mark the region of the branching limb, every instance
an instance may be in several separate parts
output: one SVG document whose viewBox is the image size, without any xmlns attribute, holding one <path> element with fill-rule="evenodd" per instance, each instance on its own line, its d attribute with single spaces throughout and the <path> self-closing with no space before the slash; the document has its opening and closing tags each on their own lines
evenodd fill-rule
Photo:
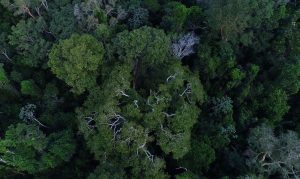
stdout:
<svg viewBox="0 0 300 179">
<path fill-rule="evenodd" d="M 37 122 L 40 126 L 47 128 L 50 128 L 48 127 L 40 122 L 40 121 L 35 118 L 32 119 Z"/>
<path fill-rule="evenodd" d="M 47 0 L 42 0 L 41 4 L 44 6 L 47 11 L 48 11 L 48 7 L 49 9 L 48 5 Z"/>
<path fill-rule="evenodd" d="M 6 57 L 5 58 L 9 61 L 12 62 L 12 60 L 8 55 L 6 49 L 3 49 L 1 52 L 2 55 Z"/>
<path fill-rule="evenodd" d="M 179 167 L 175 169 L 179 170 L 183 170 L 182 169 L 186 171 L 188 171 L 188 169 L 184 167 Z"/>
<path fill-rule="evenodd" d="M 123 90 L 119 90 L 118 93 L 119 95 L 127 97 L 131 97 L 130 96 L 126 94 Z"/>
<path fill-rule="evenodd" d="M 121 131 L 121 125 L 125 122 L 125 118 L 120 115 L 116 114 L 114 114 L 113 118 L 112 118 L 110 123 L 108 123 L 108 125 L 113 131 L 113 139 L 111 140 L 116 140 L 117 136 Z"/>
<path fill-rule="evenodd" d="M 173 79 L 175 79 L 177 75 L 177 73 L 173 74 L 175 75 L 170 75 L 166 80 L 167 83 Z"/>
<path fill-rule="evenodd" d="M 174 114 L 169 114 L 165 112 L 162 112 L 167 118 L 173 117 L 177 114 L 172 113 Z"/>
<path fill-rule="evenodd" d="M 154 159 L 154 155 L 149 152 L 146 148 L 147 139 L 148 135 L 147 131 L 146 133 L 144 143 L 140 145 L 137 149 L 137 155 L 139 155 L 139 150 L 142 150 L 145 154 L 148 159 L 149 159 L 152 163 Z"/>
<path fill-rule="evenodd" d="M 1 158 L 0 157 L 0 162 L 5 163 L 6 165 L 7 161 Z"/>
<path fill-rule="evenodd" d="M 139 100 L 134 100 L 133 102 L 137 109 L 138 107 L 139 109 L 138 101 Z"/>
<path fill-rule="evenodd" d="M 191 84 L 187 84 L 187 85 L 186 89 L 181 93 L 183 94 L 180 94 L 180 96 L 187 95 L 192 93 L 191 86 Z"/>
<path fill-rule="evenodd" d="M 154 97 L 156 100 L 156 104 L 160 103 L 159 102 L 164 100 L 164 97 L 160 97 L 156 94 L 158 93 L 154 93 Z"/>
</svg>

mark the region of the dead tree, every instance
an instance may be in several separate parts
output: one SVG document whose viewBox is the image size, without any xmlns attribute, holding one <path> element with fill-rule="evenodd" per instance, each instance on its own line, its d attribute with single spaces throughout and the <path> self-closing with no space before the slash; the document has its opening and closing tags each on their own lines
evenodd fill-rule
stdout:
<svg viewBox="0 0 300 179">
<path fill-rule="evenodd" d="M 199 37 L 197 37 L 195 33 L 192 32 L 185 35 L 176 42 L 173 43 L 172 46 L 171 45 L 173 55 L 180 59 L 181 59 L 186 56 L 188 56 L 194 53 L 194 45 L 198 44 L 199 42 Z"/>
<path fill-rule="evenodd" d="M 36 105 L 32 104 L 29 104 L 25 105 L 25 106 L 21 108 L 21 110 L 19 114 L 19 118 L 26 122 L 35 122 L 39 124 L 39 125 L 43 127 L 48 128 L 48 127 L 41 123 L 35 116 Z"/>
</svg>

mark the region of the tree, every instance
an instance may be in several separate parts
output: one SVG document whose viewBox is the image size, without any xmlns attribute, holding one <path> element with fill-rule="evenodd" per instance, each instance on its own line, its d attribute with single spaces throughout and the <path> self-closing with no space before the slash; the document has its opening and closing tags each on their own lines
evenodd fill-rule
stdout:
<svg viewBox="0 0 300 179">
<path fill-rule="evenodd" d="M 289 111 L 290 107 L 288 104 L 288 97 L 284 91 L 282 90 L 275 90 L 269 94 L 268 98 L 264 101 L 263 106 L 263 108 L 267 117 L 270 121 L 267 121 L 271 124 L 278 124 L 282 119 L 285 114 Z"/>
<path fill-rule="evenodd" d="M 169 50 L 170 44 L 170 40 L 163 31 L 154 28 L 148 27 L 143 27 L 138 29 L 137 29 L 130 32 L 126 31 L 119 33 L 113 41 L 116 51 L 120 59 L 124 59 L 128 62 L 133 63 L 133 62 L 138 63 L 134 60 L 138 60 L 139 58 L 143 58 L 142 62 L 150 65 L 155 64 L 161 63 L 164 61 L 168 60 Z"/>
<path fill-rule="evenodd" d="M 0 65 L 0 90 L 9 90 L 11 87 L 10 82 L 6 74 L 6 72 L 4 68 L 2 67 L 4 66 L 1 62 Z"/>
<path fill-rule="evenodd" d="M 48 64 L 54 74 L 59 78 L 65 81 L 68 85 L 72 87 L 72 91 L 76 94 L 80 94 L 87 90 L 88 90 L 95 86 L 98 73 L 103 63 L 103 58 L 105 51 L 102 43 L 96 40 L 93 36 L 89 35 L 78 35 L 74 34 L 68 39 L 61 41 L 57 44 L 53 46 L 49 55 L 49 60 Z"/>
<path fill-rule="evenodd" d="M 249 33 L 244 32 L 249 28 L 255 29 L 260 27 L 266 24 L 271 21 L 272 16 L 277 8 L 281 5 L 287 2 L 281 1 L 275 2 L 271 0 L 262 1 L 258 0 L 251 1 L 249 0 L 224 0 L 226 1 L 219 0 L 214 1 L 209 1 L 208 4 L 209 8 L 205 12 L 207 16 L 208 24 L 214 31 L 219 32 L 222 40 L 234 42 L 240 42 L 239 35 L 240 35 L 241 39 L 246 38 L 251 38 L 252 34 L 251 29 Z"/>
<path fill-rule="evenodd" d="M 148 19 L 149 15 L 149 13 L 147 9 L 142 8 L 138 8 L 136 9 L 132 9 L 131 16 L 128 21 L 129 27 L 133 29 L 135 29 L 147 24 Z"/>
<path fill-rule="evenodd" d="M 225 96 L 227 97 L 217 98 L 213 97 L 211 100 L 212 108 L 212 115 L 218 116 L 219 115 L 225 114 L 225 115 L 232 112 L 233 105 L 231 104 L 233 103 L 231 99 L 232 98 Z"/>
<path fill-rule="evenodd" d="M 299 61 L 294 64 L 287 64 L 282 66 L 278 76 L 274 82 L 274 86 L 275 85 L 284 90 L 287 94 L 291 95 L 295 94 L 299 91 L 300 87 L 299 79 L 300 77 L 299 68 L 300 70 L 300 63 Z"/>
<path fill-rule="evenodd" d="M 99 178 L 108 179 L 112 177 L 116 179 L 121 179 L 125 177 L 124 171 L 121 170 L 121 168 L 114 167 L 112 164 L 108 163 L 107 163 L 103 166 L 99 166 L 95 169 L 93 173 L 91 173 L 88 177 L 88 179 L 95 179 Z"/>
<path fill-rule="evenodd" d="M 171 2 L 167 4 L 166 5 L 164 9 L 164 14 L 165 14 L 162 19 L 161 26 L 165 29 L 169 31 L 172 31 L 177 32 L 183 29 L 184 26 L 187 20 L 190 10 L 184 5 L 179 2 Z"/>
<path fill-rule="evenodd" d="M 0 51 L 1 57 L 0 55 L 0 60 L 3 60 L 5 62 L 11 62 L 13 61 L 11 57 L 12 53 L 12 50 L 8 43 L 7 37 L 7 33 L 0 33 Z"/>
<path fill-rule="evenodd" d="M 300 149 L 300 141 L 297 134 L 291 130 L 286 133 L 282 133 L 278 138 L 274 134 L 273 129 L 263 125 L 251 130 L 248 142 L 251 153 L 249 161 L 248 161 L 250 166 L 258 170 L 258 172 L 264 173 L 270 175 L 278 172 L 283 178 L 288 178 L 292 177 L 299 178 L 300 163 L 300 159 L 299 155 Z"/>
<path fill-rule="evenodd" d="M 49 10 L 49 14 L 51 14 L 51 21 L 49 27 L 49 33 L 53 35 L 56 39 L 65 39 L 70 37 L 76 30 L 75 23 L 75 19 L 73 13 L 73 8 L 71 5 L 67 5 L 56 9 L 51 9 Z"/>
<path fill-rule="evenodd" d="M 35 106 L 37 105 L 32 104 L 28 104 L 21 108 L 19 115 L 19 118 L 25 122 L 30 124 L 31 123 L 36 123 L 41 126 L 44 127 L 48 127 L 46 126 L 39 121 L 36 117 L 36 116 L 35 112 L 37 107 Z"/>
<path fill-rule="evenodd" d="M 34 97 L 39 97 L 41 95 L 41 91 L 38 86 L 37 86 L 33 80 L 22 80 L 20 86 L 21 84 L 21 93 L 24 95 L 28 95 Z"/>
<path fill-rule="evenodd" d="M 215 150 L 212 147 L 210 141 L 207 137 L 204 137 L 200 139 L 193 139 L 191 144 L 192 148 L 191 149 L 181 161 L 181 165 L 185 167 L 188 171 L 192 171 L 193 173 L 200 174 L 203 169 L 205 170 L 209 168 L 209 166 L 216 158 L 215 154 Z"/>
<path fill-rule="evenodd" d="M 187 29 L 192 30 L 202 29 L 203 30 L 205 29 L 204 22 L 205 18 L 204 17 L 204 13 L 201 7 L 197 6 L 191 6 L 189 9 L 190 12 L 189 13 L 187 18 L 186 23 L 185 25 Z"/>
<path fill-rule="evenodd" d="M 0 159 L 2 168 L 10 168 L 13 170 L 21 172 L 24 171 L 33 174 L 47 169 L 52 168 L 64 162 L 64 161 L 68 161 L 73 154 L 75 149 L 75 145 L 70 131 L 66 130 L 66 131 L 50 134 L 47 138 L 37 126 L 33 125 L 28 125 L 19 123 L 15 126 L 10 126 L 6 132 L 4 138 L 0 142 L 0 152 L 1 156 Z"/>
<path fill-rule="evenodd" d="M 181 59 L 186 56 L 190 56 L 189 55 L 194 53 L 194 45 L 198 44 L 199 43 L 199 39 L 196 35 L 195 33 L 189 33 L 185 35 L 176 42 L 175 41 L 172 45 L 172 51 L 173 55 L 180 59 Z"/>
<path fill-rule="evenodd" d="M 43 9 L 48 10 L 48 4 L 47 0 L 12 0 L 14 1 L 8 0 L 1 0 L 1 4 L 5 7 L 6 7 L 10 10 L 13 11 L 15 16 L 22 15 L 28 15 L 33 18 L 35 18 L 34 12 L 36 12 L 38 16 L 41 16 L 41 9 L 39 8 L 45 8 Z"/>
<path fill-rule="evenodd" d="M 155 12 L 159 11 L 160 7 L 161 8 L 159 3 L 158 0 L 147 0 L 143 1 L 144 6 L 146 6 L 150 11 L 155 13 Z"/>
<path fill-rule="evenodd" d="M 97 1 L 92 0 L 88 0 L 88 1 L 76 4 L 75 3 L 74 10 L 74 14 L 76 18 L 80 28 L 81 29 L 86 32 L 95 30 L 97 24 L 103 23 L 105 24 L 107 23 L 112 26 L 116 25 L 118 22 L 124 20 L 127 16 L 127 12 L 121 7 L 117 1 L 113 0 L 107 1 L 103 0 Z"/>
<path fill-rule="evenodd" d="M 130 32 L 126 31 L 119 33 L 115 39 L 113 39 L 113 43 L 115 52 L 118 56 L 119 59 L 133 67 L 133 83 L 134 88 L 138 88 L 141 82 L 141 79 L 146 76 L 150 73 L 156 72 L 154 67 L 155 66 L 163 68 L 170 58 L 170 38 L 161 30 L 149 27 L 143 27 L 138 29 L 137 29 Z M 160 75 L 156 73 L 152 78 L 157 78 L 155 77 Z M 149 70 L 151 68 L 152 72 Z"/>
<path fill-rule="evenodd" d="M 0 65 L 0 89 L 1 95 L 0 95 L 2 99 L 6 99 L 4 98 L 9 94 L 13 94 L 11 95 L 18 96 L 19 94 L 19 93 L 13 86 L 12 84 L 11 86 L 11 82 L 7 74 L 6 73 L 6 69 L 5 71 L 4 66 L 1 62 Z"/>
<path fill-rule="evenodd" d="M 217 1 L 210 1 L 209 6 L 209 8 L 206 12 L 209 26 L 214 30 L 219 32 L 223 40 L 227 40 L 236 38 L 237 33 L 242 32 L 246 28 L 248 24 L 247 23 L 250 17 L 249 14 L 249 1 L 247 0 L 233 0 L 229 1 L 229 0 L 224 1 L 220 0 L 215 0 Z"/>
<path fill-rule="evenodd" d="M 17 49 L 18 55 L 16 61 L 18 64 L 27 66 L 32 67 L 37 67 L 45 62 L 46 57 L 48 51 L 50 47 L 50 43 L 45 40 L 42 35 L 44 31 L 47 27 L 46 28 L 46 23 L 43 18 L 39 18 L 35 21 L 31 19 L 27 21 L 21 20 L 17 25 L 12 27 L 12 32 L 10 36 L 9 34 L 9 43 Z"/>
<path fill-rule="evenodd" d="M 160 74 L 165 74 L 162 82 L 157 84 L 157 87 L 152 89 L 146 85 L 141 85 L 135 89 L 131 83 L 134 68 L 132 60 L 137 59 L 144 60 L 147 62 L 142 62 L 154 67 L 159 67 L 161 63 L 159 58 L 150 58 L 147 56 L 154 57 L 148 51 L 155 50 L 156 40 L 144 40 L 142 35 L 139 42 L 147 42 L 148 49 L 139 49 L 145 45 L 140 43 L 134 44 L 137 40 L 132 41 L 126 44 L 132 45 L 132 49 L 125 46 L 121 46 L 123 42 L 117 44 L 124 48 L 119 48 L 120 56 L 123 61 L 114 67 L 106 77 L 102 85 L 90 91 L 89 96 L 85 102 L 83 107 L 77 111 L 80 124 L 80 130 L 84 135 L 89 147 L 99 161 L 109 161 L 114 164 L 114 167 L 121 165 L 125 168 L 130 168 L 130 173 L 135 176 L 153 176 L 149 178 L 164 176 L 162 172 L 164 166 L 158 153 L 154 150 L 153 141 L 156 141 L 158 145 L 166 155 L 170 154 L 176 159 L 182 158 L 190 149 L 190 145 L 191 131 L 198 118 L 199 111 L 196 105 L 203 103 L 204 93 L 202 85 L 196 76 L 187 69 L 181 65 L 179 61 L 165 62 L 169 64 L 167 68 L 157 68 Z M 130 35 L 121 37 L 132 39 Z M 135 55 L 136 59 L 131 57 Z M 131 33 L 138 33 L 134 31 Z"/>
</svg>

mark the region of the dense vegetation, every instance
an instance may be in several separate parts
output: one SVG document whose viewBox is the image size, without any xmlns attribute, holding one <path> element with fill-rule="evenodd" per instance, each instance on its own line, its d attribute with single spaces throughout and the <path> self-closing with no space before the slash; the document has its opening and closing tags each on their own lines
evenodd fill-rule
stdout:
<svg viewBox="0 0 300 179">
<path fill-rule="evenodd" d="M 300 3 L 295 0 L 84 0 L 0 0 L 0 178 L 87 178 L 91 179 L 146 178 L 152 179 L 175 178 L 181 179 L 218 178 L 260 179 L 267 178 L 300 178 L 300 19 Z"/>
</svg>

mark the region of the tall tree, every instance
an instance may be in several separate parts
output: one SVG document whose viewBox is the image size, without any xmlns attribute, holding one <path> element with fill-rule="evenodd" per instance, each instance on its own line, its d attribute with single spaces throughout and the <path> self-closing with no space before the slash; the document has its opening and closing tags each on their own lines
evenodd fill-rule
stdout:
<svg viewBox="0 0 300 179">
<path fill-rule="evenodd" d="M 97 76 L 101 67 L 103 63 L 103 58 L 105 51 L 102 43 L 96 40 L 93 36 L 89 35 L 79 35 L 75 34 L 68 39 L 61 41 L 56 45 L 52 49 L 49 55 L 49 60 L 48 64 L 54 74 L 59 78 L 65 81 L 68 85 L 72 87 L 72 91 L 77 94 L 81 94 L 85 91 L 90 89 L 96 85 Z"/>
</svg>

